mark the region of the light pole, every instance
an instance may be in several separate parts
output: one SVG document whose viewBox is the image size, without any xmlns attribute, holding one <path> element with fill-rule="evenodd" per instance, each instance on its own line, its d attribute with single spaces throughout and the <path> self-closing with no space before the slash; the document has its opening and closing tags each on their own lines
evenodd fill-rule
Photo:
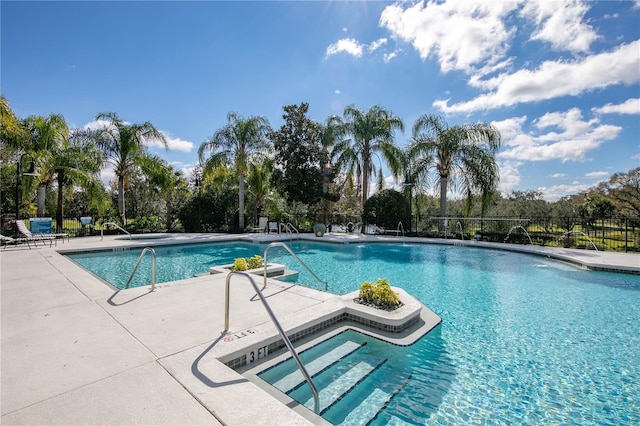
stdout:
<svg viewBox="0 0 640 426">
<path fill-rule="evenodd" d="M 409 225 L 409 229 L 408 233 L 411 233 L 412 227 L 412 189 L 413 183 L 409 177 L 405 177 L 405 182 L 403 183 L 403 187 L 407 188 L 409 193 L 409 219 L 408 223 Z"/>
<path fill-rule="evenodd" d="M 15 219 L 18 220 L 19 216 L 21 200 L 21 176 L 38 176 L 38 173 L 35 173 L 35 162 L 32 157 L 30 164 L 29 170 L 23 174 L 22 169 L 23 160 L 25 156 L 31 154 L 23 153 L 20 157 L 17 164 L 16 177 L 16 202 Z"/>
</svg>

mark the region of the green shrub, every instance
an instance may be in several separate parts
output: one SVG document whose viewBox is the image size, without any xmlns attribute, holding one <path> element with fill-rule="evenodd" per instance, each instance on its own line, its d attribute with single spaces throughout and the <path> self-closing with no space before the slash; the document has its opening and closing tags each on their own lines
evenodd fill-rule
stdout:
<svg viewBox="0 0 640 426">
<path fill-rule="evenodd" d="M 363 282 L 360 288 L 359 298 L 362 300 L 371 302 L 375 299 L 374 295 L 375 293 L 375 289 L 373 284 L 369 282 Z"/>
<path fill-rule="evenodd" d="M 248 259 L 248 268 L 250 269 L 254 269 L 259 268 L 263 266 L 262 261 L 262 259 L 260 255 L 255 255 Z"/>
<path fill-rule="evenodd" d="M 246 258 L 236 258 L 231 269 L 233 271 L 245 271 L 249 269 Z"/>
<path fill-rule="evenodd" d="M 367 224 L 374 224 L 381 227 L 391 229 L 396 229 L 399 222 L 403 222 L 404 228 L 408 228 L 407 220 L 409 216 L 409 201 L 407 195 L 391 189 L 385 189 L 368 198 L 364 205 L 363 212 L 363 221 Z"/>
<path fill-rule="evenodd" d="M 373 283 L 367 282 L 362 283 L 360 289 L 359 298 L 361 302 L 375 305 L 379 307 L 394 309 L 401 305 L 398 294 L 392 290 L 390 285 L 386 279 L 382 278 Z"/>
</svg>

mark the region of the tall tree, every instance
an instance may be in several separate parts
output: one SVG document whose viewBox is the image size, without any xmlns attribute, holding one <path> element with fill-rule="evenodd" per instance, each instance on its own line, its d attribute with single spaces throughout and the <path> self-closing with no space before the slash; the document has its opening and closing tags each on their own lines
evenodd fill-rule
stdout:
<svg viewBox="0 0 640 426">
<path fill-rule="evenodd" d="M 79 184 L 86 188 L 101 185 L 97 174 L 102 164 L 102 154 L 89 138 L 86 137 L 86 132 L 78 130 L 71 133 L 69 140 L 63 142 L 61 146 L 53 153 L 51 164 L 51 169 L 55 171 L 57 178 L 58 193 L 56 215 L 56 226 L 59 231 L 63 229 L 64 202 L 64 189 L 66 185 Z"/>
<path fill-rule="evenodd" d="M 618 208 L 621 213 L 630 216 L 640 216 L 640 166 L 625 173 L 620 172 L 614 174 L 606 181 L 598 185 L 597 190 L 612 200 Z"/>
<path fill-rule="evenodd" d="M 449 127 L 442 117 L 431 115 L 423 115 L 417 119 L 413 127 L 413 137 L 414 149 L 426 158 L 434 158 L 433 166 L 436 170 L 440 189 L 440 216 L 445 218 L 447 210 L 447 193 L 450 184 L 457 184 L 468 198 L 478 193 L 484 200 L 491 195 L 497 186 L 499 179 L 498 167 L 495 158 L 500 145 L 501 136 L 498 130 L 490 124 L 480 123 L 460 125 Z"/>
<path fill-rule="evenodd" d="M 299 105 L 291 105 L 283 107 L 284 112 L 283 117 L 285 122 L 278 131 L 272 132 L 271 137 L 276 152 L 273 179 L 289 202 L 297 202 L 309 205 L 315 204 L 323 198 L 330 197 L 329 190 L 329 184 L 332 179 L 326 167 L 329 160 L 329 154 L 323 145 L 321 137 L 322 131 L 321 125 L 307 117 L 308 103 L 303 103 Z"/>
<path fill-rule="evenodd" d="M 107 120 L 108 123 L 96 132 L 98 146 L 102 150 L 106 161 L 112 164 L 116 176 L 118 180 L 118 208 L 122 222 L 126 223 L 125 202 L 125 193 L 130 175 L 135 167 L 148 155 L 145 145 L 145 141 L 157 140 L 168 150 L 168 145 L 165 136 L 160 132 L 149 122 L 138 124 L 129 124 L 120 119 L 116 113 L 110 112 L 108 113 L 101 113 L 96 116 L 96 120 Z"/>
<path fill-rule="evenodd" d="M 402 120 L 391 112 L 379 106 L 374 106 L 366 112 L 362 111 L 351 105 L 346 107 L 343 114 L 344 118 L 344 129 L 346 134 L 350 135 L 352 139 L 339 142 L 334 146 L 334 155 L 339 166 L 346 169 L 349 174 L 353 174 L 354 170 L 358 178 L 361 190 L 362 204 L 368 199 L 369 184 L 370 177 L 376 172 L 372 159 L 373 153 L 380 152 L 391 168 L 395 169 L 398 163 L 395 157 L 397 150 L 394 141 L 394 134 L 396 130 L 404 131 L 404 124 Z"/>
<path fill-rule="evenodd" d="M 37 116 L 30 116 L 25 119 L 25 126 L 29 132 L 31 149 L 37 164 L 37 170 L 39 174 L 39 180 L 37 196 L 37 215 L 41 218 L 45 213 L 45 204 L 46 190 L 48 186 L 54 179 L 56 171 L 55 164 L 56 153 L 61 152 L 68 142 L 69 134 L 69 128 L 63 116 L 59 114 L 52 114 L 47 117 Z"/>
<path fill-rule="evenodd" d="M 244 229 L 245 225 L 244 205 L 245 201 L 245 179 L 251 157 L 257 154 L 265 154 L 268 150 L 268 141 L 266 137 L 270 129 L 268 121 L 264 117 L 254 116 L 244 119 L 234 112 L 229 112 L 227 116 L 227 125 L 215 132 L 213 136 L 204 142 L 198 149 L 199 160 L 204 163 L 205 173 L 211 171 L 217 167 L 226 163 L 233 163 L 238 177 L 239 228 Z M 205 153 L 210 153 L 209 157 L 205 159 Z"/>
<path fill-rule="evenodd" d="M 248 181 L 247 179 L 249 192 L 253 198 L 254 212 L 253 217 L 254 223 L 258 224 L 258 218 L 265 206 L 266 201 L 270 191 L 270 183 L 271 171 L 273 167 L 273 162 L 269 160 L 262 163 L 252 162 L 249 165 Z"/>
<path fill-rule="evenodd" d="M 178 203 L 184 201 L 188 193 L 188 182 L 181 172 L 174 169 L 173 166 L 156 156 L 147 156 L 140 165 L 143 172 L 147 177 L 150 185 L 157 186 L 158 190 L 163 196 L 165 204 L 165 227 L 168 232 L 172 230 L 174 219 L 177 218 L 177 212 L 179 208 Z"/>
<path fill-rule="evenodd" d="M 5 144 L 11 146 L 15 146 L 22 140 L 27 137 L 27 133 L 23 123 L 15 114 L 11 108 L 7 99 L 2 95 L 0 95 L 0 140 Z"/>
</svg>

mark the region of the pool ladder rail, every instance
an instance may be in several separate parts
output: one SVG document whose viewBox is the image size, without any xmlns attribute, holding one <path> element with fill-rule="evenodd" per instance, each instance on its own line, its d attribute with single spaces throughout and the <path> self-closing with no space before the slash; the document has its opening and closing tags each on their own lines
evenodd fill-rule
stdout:
<svg viewBox="0 0 640 426">
<path fill-rule="evenodd" d="M 103 240 L 104 234 L 103 236 L 104 226 L 110 225 L 114 226 L 128 235 L 130 240 L 132 239 L 131 235 L 132 234 L 114 222 L 105 222 L 107 223 L 103 223 L 101 229 L 101 240 Z"/>
<path fill-rule="evenodd" d="M 145 247 L 142 251 L 132 272 L 125 286 L 125 289 L 128 289 L 131 282 L 144 256 L 147 252 L 151 253 L 152 258 L 151 277 L 151 291 L 155 291 L 156 275 L 156 253 L 154 249 L 150 247 Z"/>
<path fill-rule="evenodd" d="M 270 248 L 275 247 L 282 247 L 288 251 L 294 258 L 296 260 L 321 284 L 324 285 L 324 291 L 328 291 L 328 284 L 326 281 L 322 281 L 297 255 L 283 242 L 272 242 L 265 248 L 263 257 L 264 259 L 264 271 L 263 275 L 264 279 L 263 285 L 263 289 L 267 287 L 267 255 Z"/>
<path fill-rule="evenodd" d="M 294 347 L 271 308 L 252 276 L 248 273 L 239 271 L 232 271 L 226 276 L 225 297 L 225 327 L 222 334 L 227 334 L 229 330 L 229 306 L 230 280 L 233 275 L 238 275 L 246 277 L 253 287 L 284 342 L 296 363 L 299 369 L 310 388 L 313 395 L 314 403 L 314 412 L 319 415 L 320 404 L 318 391 L 311 378 L 307 370 L 300 359 Z"/>
<path fill-rule="evenodd" d="M 284 234 L 288 235 L 290 240 L 294 239 L 293 238 L 293 234 L 295 233 L 296 235 L 296 239 L 300 240 L 299 239 L 299 232 L 297 228 L 290 222 L 286 222 L 286 223 L 282 222 L 281 224 L 280 222 L 280 231 L 286 233 Z"/>
</svg>

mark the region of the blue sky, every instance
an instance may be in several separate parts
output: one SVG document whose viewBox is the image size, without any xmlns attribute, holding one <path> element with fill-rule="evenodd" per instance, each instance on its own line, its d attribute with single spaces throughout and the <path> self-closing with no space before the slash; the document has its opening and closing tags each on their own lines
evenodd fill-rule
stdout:
<svg viewBox="0 0 640 426">
<path fill-rule="evenodd" d="M 234 2 L 212 1 L 176 2 L 160 1 L 122 2 L 17 2 L 1 1 L 1 91 L 18 117 L 62 113 L 71 127 L 92 126 L 98 112 L 115 112 L 127 123 L 151 122 L 170 139 L 171 151 L 151 146 L 152 151 L 187 173 L 196 165 L 198 146 L 226 123 L 229 110 L 244 116 L 262 115 L 276 128 L 282 125 L 282 106 L 309 102 L 311 118 L 320 121 L 352 104 L 363 110 L 379 104 L 404 120 L 406 130 L 395 137 L 400 147 L 409 143 L 413 122 L 423 114 L 441 114 L 450 125 L 482 121 L 495 124 L 503 134 L 499 160 L 503 194 L 515 190 L 540 190 L 549 201 L 589 188 L 616 172 L 625 172 L 640 165 L 640 1 L 495 1 L 395 2 L 281 1 Z"/>
</svg>

